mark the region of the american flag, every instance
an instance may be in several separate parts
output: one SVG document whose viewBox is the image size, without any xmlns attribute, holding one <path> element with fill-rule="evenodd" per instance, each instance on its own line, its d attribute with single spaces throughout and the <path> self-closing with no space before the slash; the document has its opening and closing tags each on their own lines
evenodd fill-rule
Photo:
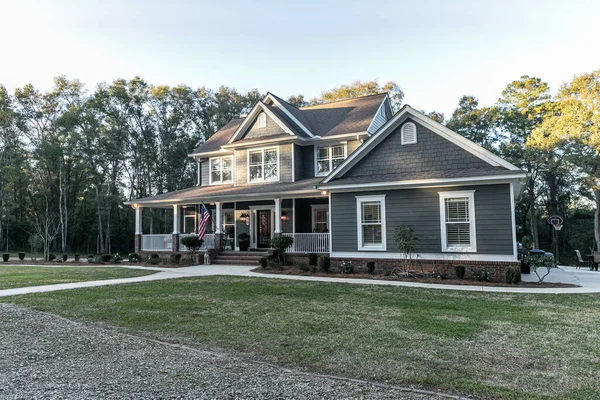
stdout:
<svg viewBox="0 0 600 400">
<path fill-rule="evenodd" d="M 206 228 L 207 222 L 210 218 L 210 214 L 203 203 L 201 206 L 201 215 L 199 224 L 198 235 L 199 239 L 203 239 L 206 233 Z"/>
</svg>

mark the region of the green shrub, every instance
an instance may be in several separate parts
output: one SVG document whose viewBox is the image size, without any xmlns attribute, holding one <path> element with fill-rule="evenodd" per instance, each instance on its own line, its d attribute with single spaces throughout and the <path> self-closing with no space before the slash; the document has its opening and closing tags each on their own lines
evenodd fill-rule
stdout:
<svg viewBox="0 0 600 400">
<path fill-rule="evenodd" d="M 278 251 L 280 256 L 281 262 L 285 264 L 285 253 L 288 248 L 293 244 L 294 240 L 291 236 L 281 235 L 273 238 L 270 242 L 270 246 Z"/>
<path fill-rule="evenodd" d="M 94 255 L 88 255 L 87 258 L 88 263 L 93 263 L 95 259 Z"/>
<path fill-rule="evenodd" d="M 375 270 L 375 262 L 373 261 L 369 261 L 366 263 L 366 267 L 369 274 L 373 274 Z"/>
<path fill-rule="evenodd" d="M 9 253 L 3 253 L 2 257 L 4 262 L 8 262 L 10 255 Z"/>
<path fill-rule="evenodd" d="M 512 266 L 505 269 L 505 282 L 509 284 L 518 284 L 521 280 L 521 272 L 520 267 L 519 267 Z"/>
<path fill-rule="evenodd" d="M 175 252 L 171 254 L 170 253 L 169 259 L 170 263 L 175 264 L 179 264 L 180 261 L 182 256 L 181 253 Z"/>
<path fill-rule="evenodd" d="M 160 258 L 159 254 L 155 253 L 152 253 L 149 258 L 149 263 L 153 265 L 156 265 L 160 263 Z"/>
<path fill-rule="evenodd" d="M 261 257 L 259 261 L 261 268 L 266 269 L 268 265 L 268 258 L 263 256 L 264 257 Z"/>
<path fill-rule="evenodd" d="M 315 253 L 309 253 L 308 256 L 308 262 L 310 266 L 316 266 L 318 261 L 318 255 Z"/>
<path fill-rule="evenodd" d="M 19 252 L 18 255 L 19 260 L 23 261 L 25 257 L 25 253 L 23 252 Z"/>
<path fill-rule="evenodd" d="M 456 277 L 459 279 L 464 279 L 466 268 L 464 265 L 456 265 L 455 268 Z"/>
<path fill-rule="evenodd" d="M 137 253 L 133 252 L 134 253 L 129 253 L 128 258 L 130 262 L 136 262 L 136 264 L 139 260 L 139 255 Z M 183 239 L 182 240 L 183 242 Z"/>
<path fill-rule="evenodd" d="M 110 262 L 111 258 L 112 260 L 112 255 L 108 254 L 104 254 L 99 257 L 102 262 Z"/>
<path fill-rule="evenodd" d="M 203 243 L 203 239 L 200 239 L 197 235 L 193 235 L 191 236 L 187 236 L 181 239 L 181 244 L 182 244 L 187 248 L 194 253 L 195 253 L 202 247 Z M 136 253 L 131 253 L 134 254 Z"/>
<path fill-rule="evenodd" d="M 306 264 L 302 263 L 298 265 L 299 270 L 304 271 L 306 272 L 310 270 L 310 267 Z"/>
<path fill-rule="evenodd" d="M 119 255 L 121 254 L 117 253 L 109 259 L 112 264 L 116 264 L 119 263 L 124 259 Z"/>
<path fill-rule="evenodd" d="M 318 266 L 321 271 L 325 272 L 329 271 L 331 264 L 330 256 L 322 255 L 318 257 L 318 263 L 317 261 Z"/>
<path fill-rule="evenodd" d="M 62 257 L 62 261 L 65 262 L 68 260 L 68 254 L 63 254 Z"/>
<path fill-rule="evenodd" d="M 273 258 L 267 258 L 267 267 L 275 269 L 282 269 L 283 267 L 283 265 L 279 259 Z"/>
<path fill-rule="evenodd" d="M 348 261 L 343 261 L 340 266 L 340 272 L 343 274 L 350 274 L 354 273 L 354 267 L 352 263 Z"/>
<path fill-rule="evenodd" d="M 479 267 L 474 269 L 473 270 L 473 277 L 476 281 L 485 282 L 490 282 L 492 278 L 492 271 L 484 267 Z"/>
<path fill-rule="evenodd" d="M 549 275 L 552 269 L 557 268 L 556 261 L 553 255 L 539 255 L 533 254 L 525 257 L 524 263 L 529 266 L 531 270 L 535 273 L 538 278 L 540 283 L 543 282 L 544 278 Z M 546 268 L 546 274 L 543 273 L 542 268 Z M 538 270 L 542 271 L 542 276 Z"/>
<path fill-rule="evenodd" d="M 79 262 L 80 258 L 80 254 L 76 253 L 75 252 L 74 257 L 75 262 Z"/>
<path fill-rule="evenodd" d="M 56 259 L 56 255 L 51 253 L 51 254 L 48 255 L 48 261 L 52 261 Z"/>
</svg>

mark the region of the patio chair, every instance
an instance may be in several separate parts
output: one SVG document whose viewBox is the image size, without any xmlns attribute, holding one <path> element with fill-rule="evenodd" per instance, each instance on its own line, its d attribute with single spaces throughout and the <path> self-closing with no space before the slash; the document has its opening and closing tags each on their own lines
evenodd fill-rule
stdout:
<svg viewBox="0 0 600 400">
<path fill-rule="evenodd" d="M 576 269 L 578 269 L 584 267 L 584 266 L 589 268 L 590 266 L 590 261 L 588 260 L 583 260 L 582 256 L 579 250 L 575 250 L 577 256 L 578 262 L 578 266 L 577 264 Z"/>
</svg>

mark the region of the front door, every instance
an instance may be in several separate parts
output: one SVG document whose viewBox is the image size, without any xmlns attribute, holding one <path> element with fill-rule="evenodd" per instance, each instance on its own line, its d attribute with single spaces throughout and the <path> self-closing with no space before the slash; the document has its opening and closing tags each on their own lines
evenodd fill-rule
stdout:
<svg viewBox="0 0 600 400">
<path fill-rule="evenodd" d="M 270 248 L 271 232 L 271 210 L 257 210 L 257 230 L 256 234 L 258 239 L 257 244 L 258 248 Z"/>
</svg>

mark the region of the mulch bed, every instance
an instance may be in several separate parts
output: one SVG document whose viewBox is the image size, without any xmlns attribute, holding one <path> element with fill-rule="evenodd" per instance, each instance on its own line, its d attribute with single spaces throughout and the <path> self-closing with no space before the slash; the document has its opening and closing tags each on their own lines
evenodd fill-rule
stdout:
<svg viewBox="0 0 600 400">
<path fill-rule="evenodd" d="M 366 273 L 342 274 L 338 272 L 331 271 L 327 272 L 319 271 L 304 271 L 294 267 L 287 267 L 283 269 L 275 269 L 271 268 L 265 269 L 259 267 L 252 270 L 254 272 L 268 274 L 293 275 L 353 279 L 367 279 L 391 281 L 398 281 L 437 284 L 477 286 L 516 287 L 543 288 L 558 288 L 579 287 L 578 285 L 561 283 L 541 282 L 526 282 L 522 281 L 518 284 L 508 284 L 504 282 L 483 282 L 466 279 L 442 279 L 434 277 L 421 276 L 423 277 L 388 276 L 381 274 L 375 274 L 373 275 Z"/>
</svg>

